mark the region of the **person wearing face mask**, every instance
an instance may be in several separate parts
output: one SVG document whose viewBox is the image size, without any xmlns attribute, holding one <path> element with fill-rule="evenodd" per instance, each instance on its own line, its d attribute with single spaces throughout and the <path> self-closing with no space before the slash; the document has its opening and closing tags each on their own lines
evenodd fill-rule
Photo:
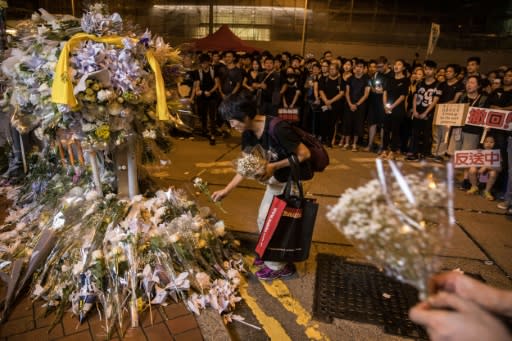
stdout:
<svg viewBox="0 0 512 341">
<path fill-rule="evenodd" d="M 294 68 L 288 67 L 286 71 L 285 81 L 281 88 L 281 99 L 282 107 L 286 109 L 296 109 L 300 112 L 299 104 L 299 100 L 301 93 L 300 86 L 297 74 L 295 72 Z"/>
</svg>

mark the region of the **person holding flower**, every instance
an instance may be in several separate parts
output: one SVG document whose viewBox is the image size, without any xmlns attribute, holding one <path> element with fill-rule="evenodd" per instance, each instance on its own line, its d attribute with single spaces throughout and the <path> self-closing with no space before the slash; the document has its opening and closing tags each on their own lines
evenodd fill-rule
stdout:
<svg viewBox="0 0 512 341">
<path fill-rule="evenodd" d="M 258 229 L 262 230 L 267 214 L 274 196 L 282 194 L 290 173 L 289 157 L 294 153 L 301 164 L 301 172 L 308 172 L 309 163 L 304 161 L 310 158 L 310 151 L 302 142 L 289 123 L 282 121 L 278 122 L 273 129 L 272 137 L 269 131 L 271 121 L 276 118 L 257 113 L 256 99 L 249 93 L 238 93 L 225 98 L 219 108 L 223 118 L 230 123 L 232 128 L 242 133 L 242 151 L 259 144 L 269 154 L 270 160 L 262 171 L 259 180 L 267 182 L 265 194 L 260 204 L 257 221 Z M 292 263 L 262 261 L 256 258 L 255 264 L 262 267 L 255 273 L 258 278 L 264 280 L 271 280 L 291 276 L 296 272 L 295 267 Z M 224 188 L 212 194 L 212 199 L 216 201 L 223 200 L 245 177 L 237 173 Z"/>
<path fill-rule="evenodd" d="M 492 340 L 499 341 L 512 339 L 512 335 L 505 325 L 500 317 L 512 318 L 512 291 L 497 289 L 455 271 L 435 275 L 431 280 L 431 285 L 433 293 L 427 300 L 419 303 L 410 310 L 409 315 L 412 321 L 425 327 L 431 340 Z"/>
</svg>

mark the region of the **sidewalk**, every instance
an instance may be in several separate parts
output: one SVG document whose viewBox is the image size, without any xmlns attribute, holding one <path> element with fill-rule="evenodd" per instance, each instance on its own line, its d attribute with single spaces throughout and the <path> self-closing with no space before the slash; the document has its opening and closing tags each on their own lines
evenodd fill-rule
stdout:
<svg viewBox="0 0 512 341">
<path fill-rule="evenodd" d="M 0 326 L 0 341 L 18 341 L 33 340 L 42 341 L 46 340 L 67 341 L 106 340 L 103 322 L 99 318 L 99 314 L 95 311 L 91 311 L 86 321 L 82 324 L 67 311 L 62 320 L 49 333 L 49 328 L 55 317 L 55 313 L 50 313 L 46 318 L 44 308 L 40 308 L 41 300 L 33 304 L 28 297 L 24 297 L 15 306 L 6 323 Z M 120 338 L 118 334 L 113 335 L 112 340 L 147 341 L 173 340 L 180 341 L 196 341 L 203 340 L 199 326 L 194 315 L 188 311 L 184 305 L 180 304 L 171 304 L 165 307 L 154 306 L 152 309 L 153 323 L 151 323 L 149 311 L 142 313 L 140 317 L 140 328 L 129 328 L 129 320 L 125 318 L 127 325 L 123 331 L 124 337 Z"/>
<path fill-rule="evenodd" d="M 233 340 L 267 341 L 270 336 L 269 331 L 282 330 L 283 340 L 311 340 L 314 331 L 323 340 L 368 340 L 395 341 L 403 338 L 386 334 L 378 327 L 368 324 L 339 319 L 326 323 L 318 321 L 312 316 L 317 254 L 324 253 L 359 259 L 363 256 L 326 220 L 325 213 L 329 206 L 335 204 L 340 194 L 349 187 L 358 187 L 374 177 L 375 154 L 362 152 L 354 153 L 335 148 L 329 150 L 331 165 L 322 173 L 318 173 L 313 180 L 305 184 L 305 190 L 321 204 L 317 218 L 312 249 L 308 260 L 297 264 L 298 275 L 285 281 L 264 282 L 257 280 L 253 274 L 247 275 L 246 297 L 254 303 L 250 308 L 245 301 L 239 302 L 234 313 L 243 317 L 252 327 L 239 322 L 233 322 L 227 326 Z M 490 202 L 476 196 L 468 196 L 457 190 L 455 203 L 457 224 L 454 228 L 451 246 L 440 254 L 444 269 L 460 268 L 464 271 L 480 275 L 491 285 L 508 289 L 512 288 L 512 221 L 496 208 L 496 202 Z M 157 166 L 148 170 L 156 179 L 161 189 L 173 185 L 194 195 L 195 191 L 190 180 L 198 174 L 210 184 L 210 192 L 221 189 L 234 175 L 231 162 L 239 153 L 238 137 L 219 141 L 216 146 L 209 146 L 205 139 L 175 140 L 171 155 L 171 166 Z M 229 340 L 219 315 L 212 312 L 196 317 L 186 310 L 183 304 L 175 304 L 162 308 L 153 305 L 154 325 L 150 323 L 147 312 L 141 316 L 141 327 L 136 329 L 125 328 L 124 340 Z M 54 314 L 44 319 L 40 301 L 33 304 L 25 297 L 15 307 L 7 322 L 0 326 L 0 340 L 29 340 L 36 338 L 42 340 L 103 340 L 105 335 L 96 312 L 91 311 L 88 321 L 79 327 L 68 312 L 62 322 L 48 335 L 48 327 L 53 320 Z M 219 218 L 224 220 L 227 226 L 241 237 L 257 238 L 256 214 L 264 187 L 255 181 L 245 181 L 221 203 L 227 214 L 222 213 L 200 193 L 194 199 L 214 210 Z M 407 163 L 408 167 L 419 167 L 420 163 Z"/>
</svg>

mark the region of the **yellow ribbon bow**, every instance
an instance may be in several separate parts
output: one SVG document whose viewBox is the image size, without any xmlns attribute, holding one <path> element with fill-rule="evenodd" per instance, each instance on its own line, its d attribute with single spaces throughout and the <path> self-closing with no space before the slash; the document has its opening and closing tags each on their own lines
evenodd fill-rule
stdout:
<svg viewBox="0 0 512 341">
<path fill-rule="evenodd" d="M 122 41 L 125 37 L 115 36 L 98 37 L 94 35 L 83 33 L 77 33 L 66 42 L 60 54 L 58 62 L 56 66 L 52 87 L 52 102 L 56 103 L 65 104 L 72 108 L 77 106 L 78 102 L 74 96 L 71 71 L 69 67 L 69 56 L 71 51 L 81 42 L 87 40 L 114 45 L 123 46 Z M 152 52 L 149 49 L 146 53 L 146 57 L 151 68 L 155 76 L 157 102 L 156 109 L 160 120 L 169 120 L 169 116 L 166 99 L 164 83 L 160 67 Z"/>
</svg>

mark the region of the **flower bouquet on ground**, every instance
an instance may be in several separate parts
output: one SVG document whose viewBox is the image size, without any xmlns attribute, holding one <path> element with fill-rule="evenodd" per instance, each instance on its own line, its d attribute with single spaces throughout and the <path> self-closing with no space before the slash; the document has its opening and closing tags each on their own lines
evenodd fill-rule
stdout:
<svg viewBox="0 0 512 341">
<path fill-rule="evenodd" d="M 253 179 L 257 179 L 260 175 L 264 173 L 267 164 L 269 159 L 265 150 L 260 145 L 256 145 L 243 151 L 239 157 L 233 162 L 234 166 L 236 172 L 246 178 Z"/>
<path fill-rule="evenodd" d="M 370 262 L 385 270 L 387 274 L 401 281 L 415 286 L 419 291 L 420 299 L 426 298 L 428 278 L 440 269 L 436 255 L 449 243 L 454 222 L 453 203 L 452 169 L 450 163 L 444 168 L 425 167 L 415 173 L 405 174 L 394 162 L 390 161 L 388 167 L 384 167 L 382 161 L 377 159 L 377 178 L 356 189 L 348 189 L 341 197 L 336 205 L 330 208 L 327 217 L 365 256 Z"/>
</svg>

